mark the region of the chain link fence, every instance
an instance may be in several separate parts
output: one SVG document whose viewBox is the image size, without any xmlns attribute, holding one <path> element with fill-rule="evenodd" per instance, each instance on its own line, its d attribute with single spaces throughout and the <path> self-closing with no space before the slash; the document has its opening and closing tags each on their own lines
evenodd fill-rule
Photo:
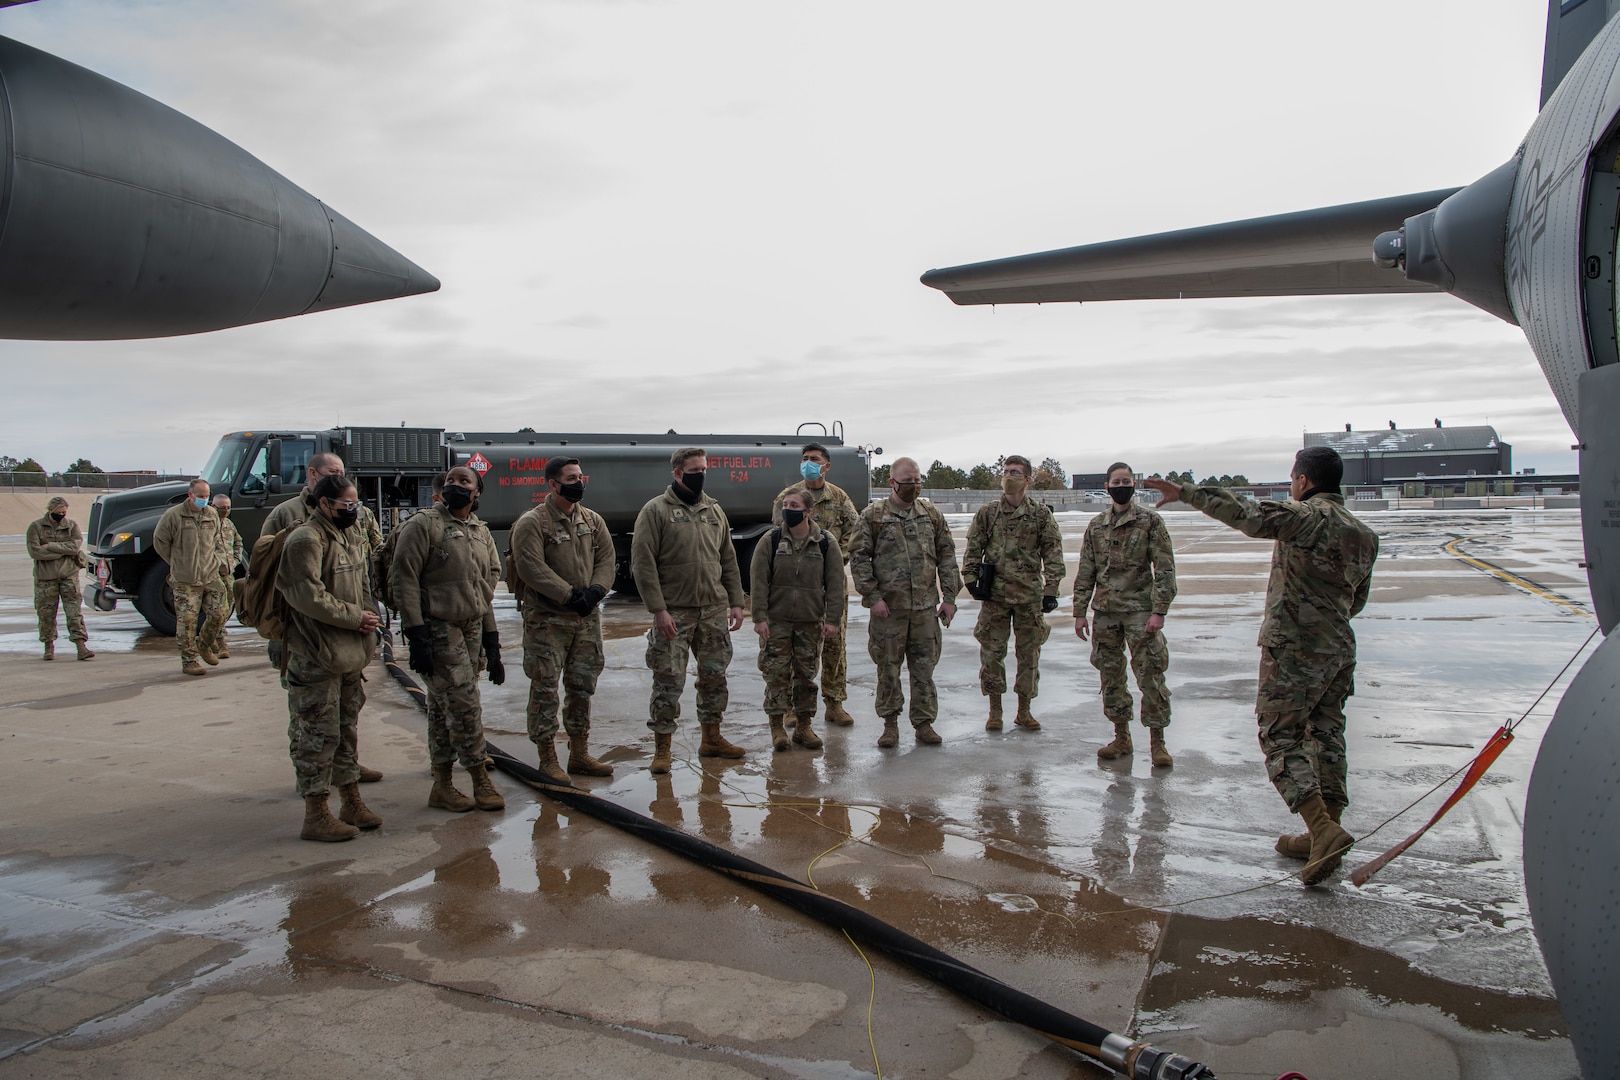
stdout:
<svg viewBox="0 0 1620 1080">
<path fill-rule="evenodd" d="M 142 472 L 122 473 L 62 473 L 54 474 L 25 470 L 0 471 L 0 492 L 24 492 L 63 489 L 97 491 L 129 489 L 177 480 L 189 480 L 194 478 L 194 474 L 177 474 Z"/>
</svg>

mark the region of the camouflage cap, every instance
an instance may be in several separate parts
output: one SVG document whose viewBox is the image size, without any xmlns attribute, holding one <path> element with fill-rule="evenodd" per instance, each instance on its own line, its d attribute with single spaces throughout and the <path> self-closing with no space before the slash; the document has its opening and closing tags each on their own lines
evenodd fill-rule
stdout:
<svg viewBox="0 0 1620 1080">
<path fill-rule="evenodd" d="M 48 501 L 47 510 L 54 510 L 60 508 L 67 508 L 68 502 L 63 496 L 55 496 Z"/>
</svg>

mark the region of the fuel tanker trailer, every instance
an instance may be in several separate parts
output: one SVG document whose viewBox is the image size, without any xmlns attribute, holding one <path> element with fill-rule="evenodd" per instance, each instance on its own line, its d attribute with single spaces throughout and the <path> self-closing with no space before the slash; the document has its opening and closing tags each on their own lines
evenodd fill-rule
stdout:
<svg viewBox="0 0 1620 1080">
<path fill-rule="evenodd" d="M 705 489 L 726 510 L 745 584 L 755 541 L 770 529 L 773 498 L 798 479 L 802 445 L 812 440 L 828 448 L 831 481 L 864 493 L 869 472 L 869 449 L 845 444 L 842 425 L 811 422 L 790 434 L 618 434 L 450 431 L 440 428 L 341 427 L 318 431 L 243 431 L 223 435 L 200 474 L 216 493 L 232 496 L 232 520 L 249 545 L 276 504 L 300 495 L 310 458 L 319 451 L 337 454 L 385 533 L 432 502 L 432 477 L 453 466 L 468 465 L 485 480 L 478 515 L 488 523 L 503 554 L 511 524 L 548 493 L 543 470 L 552 457 L 578 457 L 587 477 L 586 504 L 604 516 L 616 547 L 616 590 L 634 591 L 630 565 L 630 538 L 639 508 L 671 482 L 670 453 L 683 446 L 702 446 L 709 455 Z M 152 534 L 161 515 L 186 496 L 187 482 L 179 481 L 101 495 L 91 508 L 86 535 L 96 582 L 84 591 L 86 605 L 109 611 L 126 599 L 161 633 L 174 634 L 175 618 L 167 565 L 152 548 Z"/>
</svg>

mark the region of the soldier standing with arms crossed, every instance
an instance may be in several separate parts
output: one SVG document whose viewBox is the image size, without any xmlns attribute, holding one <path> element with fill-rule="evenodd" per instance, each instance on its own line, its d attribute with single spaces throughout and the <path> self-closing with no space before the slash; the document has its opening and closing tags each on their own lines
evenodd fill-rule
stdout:
<svg viewBox="0 0 1620 1080">
<path fill-rule="evenodd" d="M 306 804 L 301 839 L 330 842 L 350 840 L 362 829 L 374 829 L 383 822 L 360 799 L 355 751 L 358 715 L 365 702 L 363 673 L 373 656 L 379 619 L 371 596 L 365 542 L 356 530 L 358 506 L 355 489 L 340 473 L 322 478 L 313 486 L 314 512 L 286 540 L 275 584 L 291 611 L 286 626 L 286 668 L 281 681 L 288 694 L 290 751 L 298 791 Z M 329 812 L 329 788 L 335 783 L 341 796 L 340 819 L 334 820 Z"/>
<path fill-rule="evenodd" d="M 504 800 L 488 777 L 477 674 L 487 666 L 491 683 L 502 685 L 505 677 L 492 603 L 500 570 L 498 553 L 486 525 L 472 512 L 479 479 L 472 469 L 460 465 L 434 478 L 435 505 L 411 516 L 400 525 L 388 583 L 409 649 L 409 668 L 424 676 L 431 701 L 428 719 L 429 754 L 434 781 L 427 805 L 455 812 L 504 809 Z M 471 799 L 454 787 L 451 773 L 457 756 L 473 781 L 474 791 Z"/>
<path fill-rule="evenodd" d="M 57 634 L 56 609 L 60 602 L 79 661 L 93 659 L 95 655 L 87 646 L 87 632 L 82 613 L 82 596 L 78 573 L 89 564 L 79 524 L 67 518 L 68 501 L 59 495 L 49 500 L 46 513 L 26 528 L 26 546 L 32 562 L 35 606 L 44 661 L 54 660 L 54 645 Z"/>
<path fill-rule="evenodd" d="M 200 478 L 192 481 L 185 499 L 165 512 L 154 530 L 153 547 L 169 566 L 177 624 L 176 633 L 183 673 L 197 677 L 207 674 L 202 662 L 215 667 L 219 661 L 213 650 L 228 612 L 222 578 L 225 556 L 222 544 L 219 514 L 209 504 L 209 482 Z M 198 627 L 199 611 L 204 622 Z"/>
<path fill-rule="evenodd" d="M 1018 711 L 1014 723 L 1023 730 L 1040 731 L 1040 724 L 1031 713 L 1031 701 L 1038 693 L 1040 649 L 1051 633 L 1043 615 L 1056 610 L 1064 568 L 1061 533 L 1049 508 L 1025 497 L 1031 469 L 1028 458 L 1011 454 L 1003 460 L 1002 497 L 978 509 L 968 532 L 962 570 L 968 592 L 982 603 L 973 634 L 980 644 L 980 687 L 990 701 L 986 731 L 1000 731 L 1003 727 L 1002 696 L 1007 688 L 1005 662 L 1010 638 L 1016 637 Z"/>
<path fill-rule="evenodd" d="M 544 474 L 549 490 L 544 502 L 521 515 L 510 530 L 511 556 L 518 582 L 510 583 L 522 600 L 524 669 L 530 683 L 527 711 L 528 736 L 537 745 L 540 771 L 561 783 L 568 783 L 567 775 L 612 776 L 613 768 L 590 755 L 588 747 L 592 697 L 604 663 L 599 605 L 613 585 L 615 549 L 605 521 L 595 511 L 581 505 L 587 487 L 579 459 L 553 457 L 546 464 Z M 567 694 L 562 720 L 570 739 L 566 773 L 560 768 L 555 748 L 559 711 L 558 676 Z"/>
<path fill-rule="evenodd" d="M 1300 877 L 1309 886 L 1328 879 L 1355 840 L 1338 822 L 1348 802 L 1344 704 L 1355 688 L 1356 641 L 1349 621 L 1365 607 L 1379 546 L 1377 535 L 1349 512 L 1340 491 L 1344 463 L 1331 447 L 1307 447 L 1298 453 L 1291 471 L 1290 500 L 1249 503 L 1220 487 L 1181 485 L 1161 480 L 1143 481 L 1169 501 L 1178 499 L 1248 535 L 1276 540 L 1259 640 L 1261 650 L 1256 713 L 1269 777 L 1291 811 L 1305 819 L 1308 835 L 1279 837 L 1278 852 L 1308 859 Z"/>
<path fill-rule="evenodd" d="M 789 489 L 780 496 L 783 527 L 759 539 L 751 564 L 754 630 L 760 639 L 758 665 L 766 681 L 765 708 L 775 751 L 790 749 L 783 718 L 790 710 L 797 716 L 792 741 L 813 750 L 824 744 L 813 730 L 816 667 L 823 654 L 823 646 L 838 635 L 838 616 L 847 609 L 843 562 L 837 544 L 810 519 L 811 496 L 802 489 Z"/>
<path fill-rule="evenodd" d="M 1134 502 L 1134 474 L 1128 464 L 1117 462 L 1109 467 L 1106 484 L 1114 506 L 1094 517 L 1085 530 L 1077 563 L 1073 602 L 1076 634 L 1083 642 L 1091 632 L 1091 663 L 1100 673 L 1105 715 L 1115 728 L 1115 739 L 1098 750 L 1099 759 L 1110 760 L 1133 753 L 1131 736 L 1132 704 L 1125 666 L 1126 648 L 1142 697 L 1141 722 L 1149 729 L 1152 765 L 1167 768 L 1174 763 L 1165 743 L 1164 730 L 1170 721 L 1170 695 L 1165 680 L 1169 654 L 1162 630 L 1167 610 L 1177 593 L 1173 550 L 1168 531 L 1157 512 Z M 1094 611 L 1094 620 L 1087 619 L 1088 606 Z"/>
<path fill-rule="evenodd" d="M 697 713 L 702 732 L 699 757 L 743 758 L 745 751 L 721 736 L 720 727 L 728 699 L 726 671 L 733 654 L 729 635 L 742 625 L 744 595 L 727 517 L 717 502 L 702 492 L 707 468 L 706 449 L 692 447 L 677 449 L 671 456 L 673 483 L 639 511 L 632 538 L 632 570 L 638 590 L 655 622 L 647 636 L 646 663 L 653 676 L 648 727 L 654 732 L 655 749 L 649 772 L 667 774 L 672 764 L 671 748 L 690 656 L 697 656 Z"/>
<path fill-rule="evenodd" d="M 921 469 L 913 459 L 901 456 L 891 465 L 890 498 L 874 503 L 861 513 L 851 554 L 851 576 L 865 606 L 869 608 L 869 652 L 878 670 L 876 710 L 885 724 L 877 746 L 890 749 L 898 744 L 897 720 L 905 701 L 899 678 L 902 664 L 908 669 L 911 692 L 910 718 L 918 744 L 939 745 L 942 740 L 931 724 L 937 718 L 938 702 L 932 675 L 941 652 L 941 624 L 948 627 L 956 612 L 954 600 L 961 587 L 953 539 L 941 512 L 921 495 Z"/>
<path fill-rule="evenodd" d="M 772 518 L 781 524 L 784 498 L 790 491 L 803 491 L 809 500 L 807 508 L 815 525 L 839 546 L 842 564 L 848 563 L 860 512 L 846 492 L 826 479 L 831 468 L 829 452 L 822 444 L 811 442 L 802 447 L 801 481 L 791 485 L 775 498 Z M 825 705 L 825 717 L 828 724 L 846 726 L 853 724 L 853 718 L 843 706 L 847 696 L 847 659 L 846 646 L 848 613 L 846 607 L 839 615 L 837 635 L 823 641 L 821 647 L 821 695 Z"/>
</svg>

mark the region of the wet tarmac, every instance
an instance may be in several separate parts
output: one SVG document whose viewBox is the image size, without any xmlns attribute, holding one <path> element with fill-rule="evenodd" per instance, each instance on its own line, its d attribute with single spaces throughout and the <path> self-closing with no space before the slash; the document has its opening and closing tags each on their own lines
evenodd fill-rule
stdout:
<svg viewBox="0 0 1620 1080">
<path fill-rule="evenodd" d="M 452 816 L 428 809 L 422 716 L 377 666 L 361 726 L 362 759 L 388 776 L 363 792 L 385 826 L 346 845 L 301 843 L 285 748 L 284 698 L 252 632 L 232 629 L 233 656 L 203 680 L 181 677 L 171 639 L 155 636 L 134 611 L 88 612 L 96 661 L 39 663 L 21 538 L 0 538 L 0 726 L 10 781 L 0 788 L 0 1076 L 275 1074 L 336 1066 L 356 1076 L 541 1071 L 551 1075 L 840 1077 L 884 1075 L 974 1077 L 1105 1075 L 1079 1058 L 875 956 L 864 958 L 841 935 L 707 871 L 500 779 L 508 810 Z M 744 762 L 699 761 L 689 718 L 671 777 L 649 776 L 643 608 L 611 598 L 592 746 L 619 770 L 591 790 L 824 889 L 1069 1012 L 1208 1062 L 1220 1077 L 1575 1076 L 1575 1066 L 1527 916 L 1520 850 L 1525 784 L 1557 690 L 1535 709 L 1488 777 L 1422 841 L 1364 887 L 1302 888 L 1271 843 L 1297 826 L 1267 782 L 1254 735 L 1255 644 L 1270 549 L 1194 513 L 1169 514 L 1182 590 L 1168 620 L 1175 768 L 1152 770 L 1146 757 L 1100 765 L 1094 750 L 1112 735 L 1064 600 L 1043 655 L 1038 732 L 985 733 L 970 599 L 947 634 L 939 676 L 944 747 L 878 751 L 863 609 L 851 605 L 851 728 L 824 728 L 823 752 L 768 750 L 753 634 L 735 634 L 727 733 L 751 751 Z M 1384 546 L 1360 637 L 1357 695 L 1349 705 L 1354 867 L 1417 829 L 1440 797 L 1383 824 L 1461 767 L 1500 724 L 1520 716 L 1592 631 L 1576 511 L 1496 511 L 1372 513 Z M 522 717 L 527 688 L 513 648 L 505 687 L 483 686 L 491 741 L 532 760 Z M 1072 552 L 1088 515 L 1059 515 Z M 499 612 L 505 642 L 521 641 L 510 601 Z"/>
</svg>

